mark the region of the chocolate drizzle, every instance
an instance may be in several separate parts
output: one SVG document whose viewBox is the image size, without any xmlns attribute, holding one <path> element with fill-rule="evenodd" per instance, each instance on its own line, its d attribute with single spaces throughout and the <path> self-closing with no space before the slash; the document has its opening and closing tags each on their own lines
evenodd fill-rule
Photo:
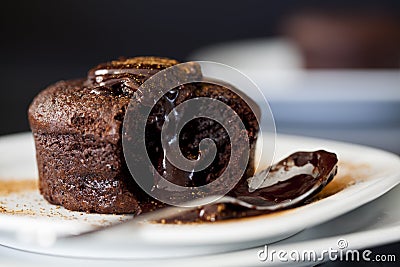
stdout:
<svg viewBox="0 0 400 267">
<path fill-rule="evenodd" d="M 97 94 L 109 94 L 116 96 L 132 97 L 134 92 L 150 77 L 161 70 L 169 67 L 178 64 L 176 60 L 152 57 L 135 57 L 137 58 L 122 59 L 101 64 L 89 71 L 85 86 L 92 87 L 91 92 Z"/>
<path fill-rule="evenodd" d="M 186 212 L 182 212 L 177 216 L 161 220 L 166 223 L 205 222 L 212 222 L 220 220 L 248 217 L 271 213 L 274 210 L 262 210 L 262 206 L 266 206 L 283 203 L 290 203 L 292 200 L 294 205 L 286 206 L 286 208 L 298 206 L 310 199 L 324 188 L 333 178 L 337 172 L 337 164 L 338 160 L 336 154 L 321 150 L 313 152 L 296 152 L 269 168 L 270 174 L 268 175 L 263 171 L 248 180 L 242 179 L 238 184 L 228 195 L 237 199 L 237 202 L 227 203 L 215 203 L 199 207 L 194 210 L 189 210 Z M 262 183 L 259 188 L 252 190 L 249 186 L 253 179 L 261 179 L 263 183 L 272 177 L 277 173 L 282 176 L 274 184 L 264 187 Z M 305 167 L 293 176 L 285 177 L 284 172 L 290 173 L 292 168 L 304 167 L 308 165 L 312 165 L 311 171 Z M 253 207 L 245 206 L 241 201 L 253 205 Z M 300 202 L 295 201 L 299 198 L 302 198 Z"/>
<path fill-rule="evenodd" d="M 320 189 L 314 192 L 314 194 L 319 192 L 333 177 L 336 173 L 337 158 L 335 154 L 320 150 L 313 152 L 297 152 L 287 157 L 271 167 L 268 176 L 264 177 L 264 182 L 266 181 L 276 173 L 282 177 L 275 183 L 265 187 L 261 186 L 252 192 L 248 183 L 240 183 L 230 194 L 230 195 L 239 199 L 244 199 L 256 203 L 261 203 L 264 201 L 278 203 L 295 199 L 310 191 L 311 188 L 318 184 Z M 285 172 L 289 172 L 295 168 L 299 169 L 298 173 L 290 177 L 285 177 Z M 306 170 L 302 171 L 300 167 L 305 167 L 309 165 L 312 166 L 312 170 Z M 261 175 L 256 175 L 248 180 L 257 178 Z"/>
</svg>

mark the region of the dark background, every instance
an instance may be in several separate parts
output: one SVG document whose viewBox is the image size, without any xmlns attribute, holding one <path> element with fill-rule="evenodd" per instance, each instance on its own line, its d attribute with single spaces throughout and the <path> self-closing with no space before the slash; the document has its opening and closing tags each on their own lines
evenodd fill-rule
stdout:
<svg viewBox="0 0 400 267">
<path fill-rule="evenodd" d="M 294 1 L 274 1 L 272 6 L 266 1 L 247 1 L 234 5 L 233 1 L 225 2 L 206 0 L 202 1 L 63 1 L 8 1 L 2 4 L 0 11 L 2 38 L 0 45 L 0 69 L 3 93 L 0 102 L 0 134 L 5 134 L 29 130 L 26 115 L 27 107 L 34 96 L 48 85 L 62 79 L 76 78 L 85 76 L 88 69 L 101 62 L 105 62 L 122 56 L 155 55 L 184 60 L 190 52 L 206 45 L 218 42 L 248 38 L 270 36 L 278 33 L 278 22 Z"/>
<path fill-rule="evenodd" d="M 0 135 L 29 130 L 26 113 L 29 104 L 36 94 L 50 84 L 62 79 L 76 78 L 85 76 L 88 69 L 99 63 L 115 59 L 121 56 L 156 55 L 185 60 L 192 51 L 211 44 L 236 40 L 274 36 L 280 33 L 282 23 L 289 14 L 305 8 L 314 7 L 329 10 L 333 9 L 357 11 L 362 10 L 381 10 L 398 14 L 400 9 L 400 1 L 393 0 L 357 1 L 332 0 L 328 1 L 292 0 L 255 1 L 251 0 L 241 2 L 208 0 L 196 1 L 101 1 L 97 0 L 81 1 L 18 1 L 3 1 L 0 9 L 1 31 L 0 54 L 0 76 L 2 84 L 0 102 Z"/>
<path fill-rule="evenodd" d="M 0 135 L 29 130 L 26 116 L 28 105 L 36 94 L 50 84 L 62 79 L 76 78 L 85 76 L 88 69 L 99 63 L 111 60 L 121 56 L 156 55 L 185 60 L 191 52 L 207 45 L 234 40 L 266 37 L 278 35 L 285 17 L 298 9 L 317 6 L 328 9 L 334 8 L 354 10 L 363 9 L 379 9 L 399 14 L 400 1 L 298 1 L 294 0 L 272 1 L 245 1 L 241 2 L 209 0 L 195 1 L 101 1 L 97 0 L 83 1 L 49 1 L 4 1 L 0 9 L 1 31 L 0 54 L 1 95 L 0 100 Z M 379 248 L 379 252 L 393 253 L 399 249 L 399 243 Z"/>
</svg>

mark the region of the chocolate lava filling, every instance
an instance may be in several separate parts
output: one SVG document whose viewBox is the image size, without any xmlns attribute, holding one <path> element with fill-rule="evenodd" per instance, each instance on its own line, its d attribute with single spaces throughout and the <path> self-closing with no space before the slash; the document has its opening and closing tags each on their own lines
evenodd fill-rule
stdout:
<svg viewBox="0 0 400 267">
<path fill-rule="evenodd" d="M 158 94 L 158 88 L 136 94 L 139 105 L 133 105 L 131 112 L 136 115 L 131 116 L 136 119 L 141 115 L 140 105 L 149 105 L 153 107 L 147 120 L 145 136 L 145 141 L 148 155 L 153 165 L 164 178 L 177 185 L 189 187 L 205 185 L 217 179 L 224 171 L 230 160 L 231 143 L 235 143 L 236 139 L 232 141 L 223 126 L 216 121 L 209 118 L 199 118 L 189 121 L 180 132 L 168 137 L 170 141 L 179 142 L 179 146 L 183 155 L 190 160 L 195 160 L 199 158 L 199 142 L 206 138 L 212 139 L 216 145 L 218 152 L 213 162 L 204 170 L 197 172 L 182 171 L 169 162 L 162 148 L 161 139 L 161 133 L 163 125 L 168 114 L 174 112 L 176 125 L 179 120 L 184 120 L 184 110 L 180 114 L 172 111 L 186 100 L 201 97 L 214 98 L 228 105 L 238 113 L 248 132 L 251 149 L 254 150 L 254 143 L 257 137 L 258 125 L 255 115 L 249 106 L 232 90 L 232 86 L 226 87 L 209 82 L 204 79 L 199 65 L 194 63 L 189 66 L 177 67 L 175 72 L 177 76 L 182 81 L 189 77 L 205 81 L 182 85 L 167 92 L 156 104 L 141 102 L 140 94 Z M 114 64 L 114 65 L 107 64 L 101 65 L 90 71 L 86 84 L 94 87 L 93 91 L 100 94 L 105 93 L 132 97 L 142 83 L 159 71 L 158 69 L 132 68 L 128 63 Z M 247 167 L 247 177 L 252 175 L 254 171 L 251 158 Z M 136 121 L 124 121 L 131 127 L 136 125 Z M 201 107 L 208 110 L 208 107 Z M 215 115 L 220 111 L 216 110 Z"/>
</svg>

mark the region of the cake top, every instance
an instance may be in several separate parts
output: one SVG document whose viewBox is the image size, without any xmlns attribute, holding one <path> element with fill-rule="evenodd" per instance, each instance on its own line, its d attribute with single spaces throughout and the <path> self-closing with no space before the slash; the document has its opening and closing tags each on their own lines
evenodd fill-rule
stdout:
<svg viewBox="0 0 400 267">
<path fill-rule="evenodd" d="M 159 71 L 179 63 L 178 61 L 171 59 L 155 57 L 134 57 L 136 58 L 121 59 L 101 64 L 90 70 L 86 79 L 82 79 L 57 82 L 44 90 L 34 99 L 29 109 L 29 118 L 32 130 L 37 131 L 50 133 L 89 134 L 103 138 L 114 143 L 120 138 L 119 134 L 125 113 L 125 109 L 134 95 L 137 89 L 150 77 Z"/>
<path fill-rule="evenodd" d="M 108 69 L 113 68 L 125 68 L 148 69 L 157 69 L 159 70 L 164 69 L 170 67 L 179 63 L 177 60 L 166 58 L 157 57 L 153 57 L 149 56 L 150 57 L 146 57 L 124 58 L 120 58 L 119 60 L 115 60 L 107 63 L 99 64 L 97 68 L 104 68 Z"/>
<path fill-rule="evenodd" d="M 147 79 L 161 70 L 168 68 L 179 63 L 178 61 L 172 59 L 156 57 L 136 57 L 127 59 L 123 58 L 109 62 L 100 64 L 89 71 L 87 79 L 84 85 L 88 87 L 93 87 L 95 88 L 93 92 L 100 94 L 101 93 L 109 93 L 115 95 L 127 96 L 131 97 L 133 94 Z"/>
</svg>

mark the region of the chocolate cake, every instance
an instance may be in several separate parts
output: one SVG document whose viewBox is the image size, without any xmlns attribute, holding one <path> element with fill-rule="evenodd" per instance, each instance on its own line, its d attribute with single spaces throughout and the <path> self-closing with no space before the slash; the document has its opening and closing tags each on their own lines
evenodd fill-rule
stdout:
<svg viewBox="0 0 400 267">
<path fill-rule="evenodd" d="M 132 108 L 140 110 L 142 104 L 137 89 L 150 77 L 159 71 L 177 64 L 176 60 L 152 57 L 137 57 L 129 59 L 123 59 L 102 64 L 89 71 L 87 79 L 61 81 L 48 87 L 35 98 L 29 109 L 29 119 L 35 142 L 39 175 L 39 186 L 41 194 L 52 204 L 61 205 L 70 210 L 103 213 L 141 213 L 163 205 L 150 197 L 138 186 L 127 168 L 122 147 L 122 129 L 127 107 L 132 99 L 137 99 Z M 146 145 L 151 162 L 158 172 L 168 180 L 181 186 L 194 186 L 203 185 L 215 180 L 225 168 L 230 158 L 230 141 L 223 127 L 211 119 L 199 118 L 190 122 L 179 134 L 179 145 L 184 155 L 189 158 L 199 157 L 199 142 L 205 138 L 211 138 L 215 143 L 218 150 L 215 160 L 205 170 L 194 173 L 182 171 L 168 163 L 162 164 L 165 159 L 160 141 L 161 129 L 166 116 L 172 109 L 187 100 L 199 97 L 206 97 L 218 100 L 230 106 L 239 116 L 245 125 L 250 145 L 250 158 L 243 180 L 254 173 L 253 160 L 256 139 L 259 127 L 255 115 L 243 98 L 225 86 L 204 82 L 198 82 L 177 87 L 163 96 L 154 106 L 146 124 Z M 194 65 L 189 74 L 201 78 L 201 68 Z"/>
</svg>

